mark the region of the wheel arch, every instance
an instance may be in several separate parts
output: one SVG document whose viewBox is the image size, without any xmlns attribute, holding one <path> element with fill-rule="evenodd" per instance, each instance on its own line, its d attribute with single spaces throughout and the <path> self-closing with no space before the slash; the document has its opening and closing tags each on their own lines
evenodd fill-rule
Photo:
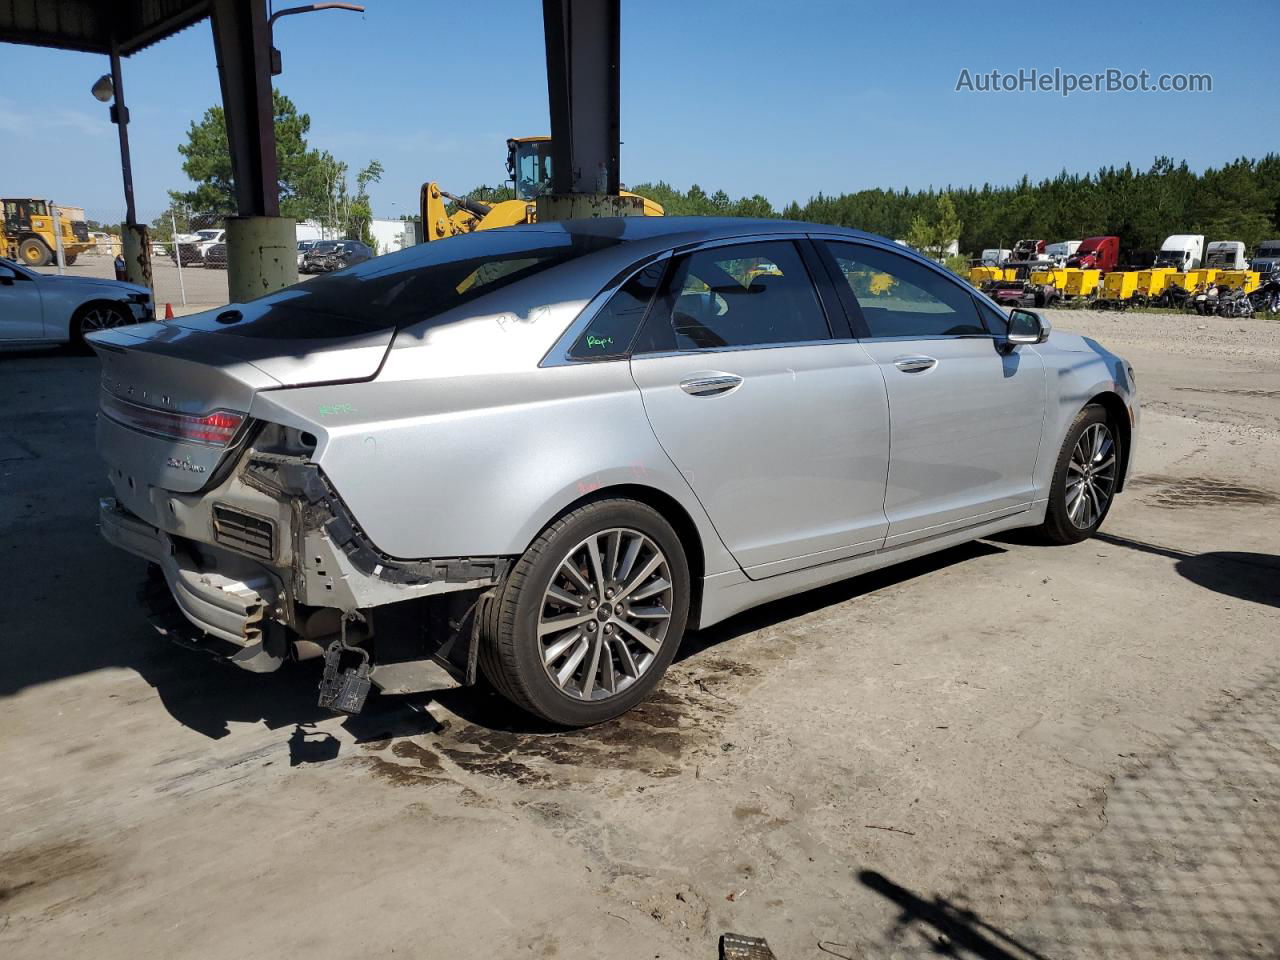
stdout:
<svg viewBox="0 0 1280 960">
<path fill-rule="evenodd" d="M 78 324 L 83 314 L 92 307 L 99 306 L 109 306 L 122 311 L 127 318 L 132 316 L 126 301 L 107 297 L 97 297 L 78 304 L 73 310 L 68 322 L 68 335 L 71 342 L 76 342 L 79 338 Z"/>
<path fill-rule="evenodd" d="M 1117 432 L 1120 442 L 1120 460 L 1116 492 L 1122 492 L 1127 477 L 1131 451 L 1132 426 L 1127 405 L 1122 397 L 1114 391 L 1107 390 L 1097 393 L 1089 399 L 1086 405 L 1099 405 L 1106 411 L 1109 421 Z"/>
<path fill-rule="evenodd" d="M 702 536 L 696 522 L 685 506 L 670 494 L 655 487 L 637 483 L 622 483 L 601 487 L 584 494 L 566 505 L 546 521 L 541 530 L 561 517 L 593 502 L 612 499 L 629 499 L 649 506 L 661 515 L 674 529 L 685 551 L 690 575 L 690 601 L 687 629 L 697 629 L 700 614 L 702 597 L 702 583 L 706 570 L 706 558 Z"/>
</svg>

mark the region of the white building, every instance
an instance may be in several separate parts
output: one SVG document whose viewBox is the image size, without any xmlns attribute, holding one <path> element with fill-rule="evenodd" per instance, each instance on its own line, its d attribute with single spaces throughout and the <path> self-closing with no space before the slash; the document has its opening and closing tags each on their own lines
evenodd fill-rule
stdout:
<svg viewBox="0 0 1280 960">
<path fill-rule="evenodd" d="M 370 224 L 370 232 L 376 244 L 376 254 L 383 254 L 396 251 L 415 243 L 414 224 L 410 221 L 403 221 L 398 219 L 374 218 Z M 296 225 L 296 237 L 297 241 L 344 239 L 343 232 L 325 227 L 319 221 L 299 221 Z"/>
<path fill-rule="evenodd" d="M 370 231 L 376 243 L 376 253 L 380 255 L 396 251 L 415 243 L 414 225 L 412 222 L 395 219 L 374 218 L 370 225 Z"/>
</svg>

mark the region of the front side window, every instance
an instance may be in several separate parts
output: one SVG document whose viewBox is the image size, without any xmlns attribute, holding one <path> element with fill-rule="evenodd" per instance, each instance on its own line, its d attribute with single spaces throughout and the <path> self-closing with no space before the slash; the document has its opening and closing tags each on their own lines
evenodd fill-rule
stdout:
<svg viewBox="0 0 1280 960">
<path fill-rule="evenodd" d="M 570 357 L 577 360 L 587 360 L 616 357 L 626 354 L 637 331 L 662 280 L 667 261 L 660 261 L 642 269 L 626 282 L 591 319 L 586 328 L 569 352 Z"/>
<path fill-rule="evenodd" d="M 833 257 L 840 274 L 854 298 L 872 338 L 982 335 L 987 332 L 980 319 L 973 299 L 964 287 L 926 266 L 900 254 L 865 245 L 829 241 L 825 244 Z"/>
<path fill-rule="evenodd" d="M 664 318 L 670 325 L 668 346 L 683 350 L 754 346 L 830 339 L 831 331 L 815 289 L 796 246 L 788 241 L 768 241 L 710 248 L 688 254 L 677 263 L 666 286 L 660 306 Z M 662 349 L 661 337 L 650 345 L 651 349 Z M 664 324 L 659 333 L 666 338 L 667 330 Z"/>
<path fill-rule="evenodd" d="M 550 141 L 535 141 L 519 144 L 516 149 L 515 160 L 516 194 L 519 199 L 530 200 L 548 192 L 551 188 L 552 176 L 551 168 L 552 162 Z"/>
</svg>

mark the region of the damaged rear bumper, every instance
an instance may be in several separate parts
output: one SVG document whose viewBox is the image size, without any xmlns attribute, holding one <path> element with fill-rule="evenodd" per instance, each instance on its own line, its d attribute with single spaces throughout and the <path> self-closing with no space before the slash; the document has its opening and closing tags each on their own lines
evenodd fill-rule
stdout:
<svg viewBox="0 0 1280 960">
<path fill-rule="evenodd" d="M 157 591 L 146 591 L 147 611 L 157 630 L 186 645 L 197 646 L 255 672 L 269 672 L 283 663 L 283 649 L 268 650 L 266 613 L 276 606 L 281 591 L 269 573 L 246 562 L 218 564 L 228 572 L 209 569 L 188 548 L 163 531 L 124 510 L 115 498 L 103 498 L 99 505 L 99 525 L 102 536 L 111 544 L 157 565 L 172 601 L 167 605 Z M 183 629 L 183 623 L 172 616 L 175 608 L 197 632 Z"/>
</svg>

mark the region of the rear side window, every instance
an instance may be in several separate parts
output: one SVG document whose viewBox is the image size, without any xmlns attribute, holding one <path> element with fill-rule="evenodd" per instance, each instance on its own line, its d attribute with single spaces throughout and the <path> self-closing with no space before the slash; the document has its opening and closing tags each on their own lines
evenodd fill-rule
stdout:
<svg viewBox="0 0 1280 960">
<path fill-rule="evenodd" d="M 621 356 L 626 354 L 637 331 L 661 282 L 667 263 L 663 261 L 645 267 L 623 285 L 594 316 L 583 333 L 569 352 L 571 359 L 588 360 Z"/>
<path fill-rule="evenodd" d="M 403 327 L 431 319 L 489 293 L 576 258 L 616 245 L 617 239 L 586 234 L 516 228 L 509 230 L 480 232 L 415 246 L 381 257 L 363 259 L 351 266 L 258 298 L 254 304 L 271 308 L 260 316 L 225 328 L 230 335 L 305 339 L 317 336 L 316 316 L 325 316 L 327 336 L 356 335 L 374 330 Z M 320 243 L 312 250 L 317 256 L 333 249 L 335 243 Z M 345 334 L 334 332 L 340 327 L 349 328 Z"/>
<path fill-rule="evenodd" d="M 679 260 L 672 272 L 659 307 L 670 331 L 663 324 L 649 349 L 663 349 L 662 338 L 668 339 L 666 349 L 693 350 L 726 347 L 742 347 L 829 339 L 832 332 L 797 247 L 786 240 L 715 247 L 694 252 Z"/>
<path fill-rule="evenodd" d="M 825 245 L 834 258 L 838 271 L 855 299 L 871 338 L 983 335 L 987 333 L 979 317 L 973 300 L 966 288 L 922 264 L 902 255 L 866 245 L 828 241 Z"/>
</svg>

